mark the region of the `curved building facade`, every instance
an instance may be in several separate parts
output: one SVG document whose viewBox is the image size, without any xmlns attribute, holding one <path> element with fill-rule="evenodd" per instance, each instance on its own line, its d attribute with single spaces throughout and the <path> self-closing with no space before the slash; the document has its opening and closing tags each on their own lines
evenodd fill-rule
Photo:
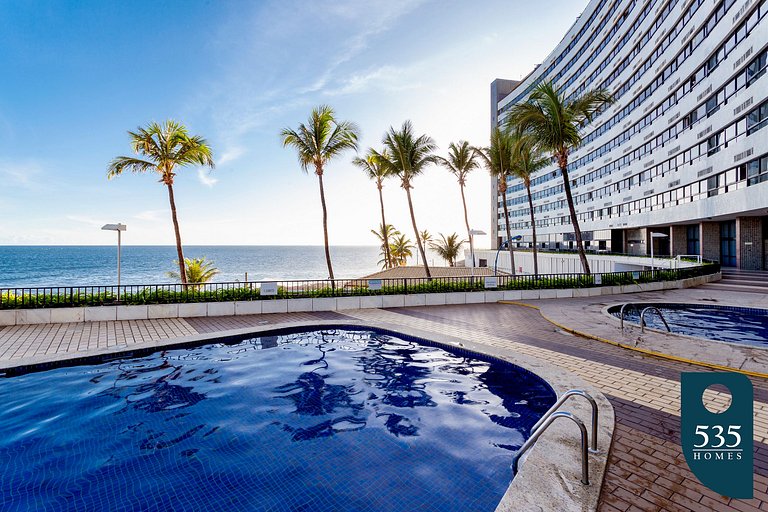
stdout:
<svg viewBox="0 0 768 512">
<path fill-rule="evenodd" d="M 532 88 L 544 80 L 554 80 L 568 98 L 600 86 L 614 94 L 617 102 L 599 114 L 585 129 L 583 145 L 570 155 L 569 172 L 578 218 L 588 250 L 648 255 L 653 242 L 655 254 L 696 255 L 745 269 L 767 269 L 768 239 L 768 77 L 766 71 L 768 48 L 768 1 L 762 0 L 592 0 L 553 52 L 523 81 L 495 80 L 491 87 L 491 126 L 502 125 L 510 106 L 525 101 Z M 539 247 L 551 249 L 574 249 L 575 243 L 559 170 L 554 163 L 531 180 Z M 519 247 L 531 246 L 531 225 L 526 193 L 520 180 L 511 179 L 504 199 L 498 193 L 498 183 L 492 183 L 492 239 L 497 245 L 506 238 L 502 200 L 507 200 L 512 236 L 523 235 Z"/>
</svg>

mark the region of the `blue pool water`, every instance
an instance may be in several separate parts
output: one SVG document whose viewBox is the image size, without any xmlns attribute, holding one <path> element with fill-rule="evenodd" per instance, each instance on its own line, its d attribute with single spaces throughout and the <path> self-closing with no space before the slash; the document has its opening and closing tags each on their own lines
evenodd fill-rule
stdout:
<svg viewBox="0 0 768 512">
<path fill-rule="evenodd" d="M 639 303 L 632 307 L 625 308 L 625 321 L 639 324 L 639 316 L 644 307 L 656 306 L 662 313 L 669 326 L 672 333 L 696 336 L 720 341 L 752 345 L 760 347 L 768 347 L 768 310 L 749 308 L 700 304 L 659 304 Z M 667 331 L 657 313 L 649 311 L 645 316 L 646 325 L 652 328 Z M 607 311 L 619 318 L 620 306 L 614 306 Z"/>
<path fill-rule="evenodd" d="M 555 393 L 540 377 L 511 364 L 474 357 L 374 331 L 340 329 L 297 333 L 158 352 L 147 356 L 0 378 L 0 510 L 155 511 L 184 510 L 217 511 L 493 511 L 511 481 L 511 457 L 529 435 L 529 429 L 554 401 Z"/>
</svg>

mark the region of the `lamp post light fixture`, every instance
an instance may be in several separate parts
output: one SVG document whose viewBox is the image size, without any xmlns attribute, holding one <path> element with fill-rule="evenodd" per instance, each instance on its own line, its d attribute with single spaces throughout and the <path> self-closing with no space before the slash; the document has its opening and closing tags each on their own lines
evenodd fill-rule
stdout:
<svg viewBox="0 0 768 512">
<path fill-rule="evenodd" d="M 474 276 L 474 269 L 476 265 L 475 257 L 474 252 L 474 248 L 473 237 L 476 235 L 484 235 L 488 234 L 485 231 L 476 229 L 470 229 L 469 234 L 470 238 L 469 238 L 471 258 L 472 262 L 471 269 L 471 275 Z"/>
<path fill-rule="evenodd" d="M 651 271 L 655 270 L 654 261 L 654 243 L 653 243 L 655 238 L 669 238 L 669 235 L 663 233 L 657 232 L 651 232 L 651 241 L 650 245 L 651 253 Z"/>
<path fill-rule="evenodd" d="M 116 224 L 107 224 L 101 227 L 102 230 L 117 231 L 117 298 L 118 303 L 120 299 L 121 269 L 121 235 L 122 231 L 126 231 L 127 227 L 125 224 L 118 223 Z"/>
</svg>

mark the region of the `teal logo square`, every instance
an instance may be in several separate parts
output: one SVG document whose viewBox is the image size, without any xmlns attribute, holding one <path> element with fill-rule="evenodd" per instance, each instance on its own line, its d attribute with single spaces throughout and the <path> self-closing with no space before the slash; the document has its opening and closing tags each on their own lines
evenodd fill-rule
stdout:
<svg viewBox="0 0 768 512">
<path fill-rule="evenodd" d="M 749 379 L 743 374 L 720 372 L 702 373 L 681 373 L 681 443 L 683 452 L 690 469 L 703 484 L 721 495 L 741 499 L 753 498 L 754 477 L 753 454 L 753 387 Z M 712 412 L 705 407 L 703 397 L 705 390 L 715 384 L 725 386 L 730 392 L 732 400 L 728 408 L 720 412 Z"/>
</svg>

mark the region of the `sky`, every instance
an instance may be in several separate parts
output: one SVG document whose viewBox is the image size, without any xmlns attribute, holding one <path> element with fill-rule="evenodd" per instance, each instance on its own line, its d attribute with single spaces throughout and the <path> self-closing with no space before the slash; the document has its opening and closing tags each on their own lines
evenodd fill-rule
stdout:
<svg viewBox="0 0 768 512">
<path fill-rule="evenodd" d="M 312 1 L 42 1 L 0 2 L 0 245 L 108 245 L 115 234 L 99 230 L 104 223 L 123 222 L 129 227 L 123 243 L 134 245 L 170 245 L 174 243 L 167 192 L 154 174 L 123 176 L 107 181 L 106 168 L 112 157 L 131 154 L 127 132 L 152 121 L 177 120 L 210 142 L 217 167 L 212 170 L 180 168 L 174 188 L 184 245 L 322 245 L 322 225 L 317 176 L 302 173 L 293 150 L 281 146 L 279 130 L 305 122 L 313 106 L 332 105 L 338 118 L 355 122 L 361 128 L 360 155 L 369 147 L 379 147 L 386 129 L 411 119 L 416 132 L 431 135 L 443 156 L 450 141 L 466 140 L 477 146 L 487 144 L 490 130 L 490 82 L 496 78 L 521 79 L 549 54 L 586 5 L 586 0 L 554 0 L 536 3 L 520 0 L 462 1 L 458 0 Z M 351 163 L 354 151 L 328 163 L 324 176 L 331 245 L 376 245 L 370 230 L 380 223 L 378 196 L 374 183 Z M 444 168 L 432 167 L 414 181 L 413 198 L 418 229 L 447 234 L 465 232 L 458 183 Z M 491 215 L 490 178 L 484 168 L 469 177 L 466 193 L 471 227 L 490 232 Z M 385 182 L 384 197 L 387 221 L 413 238 L 405 194 L 394 179 Z M 475 238 L 477 247 L 489 247 L 488 236 Z"/>
</svg>

